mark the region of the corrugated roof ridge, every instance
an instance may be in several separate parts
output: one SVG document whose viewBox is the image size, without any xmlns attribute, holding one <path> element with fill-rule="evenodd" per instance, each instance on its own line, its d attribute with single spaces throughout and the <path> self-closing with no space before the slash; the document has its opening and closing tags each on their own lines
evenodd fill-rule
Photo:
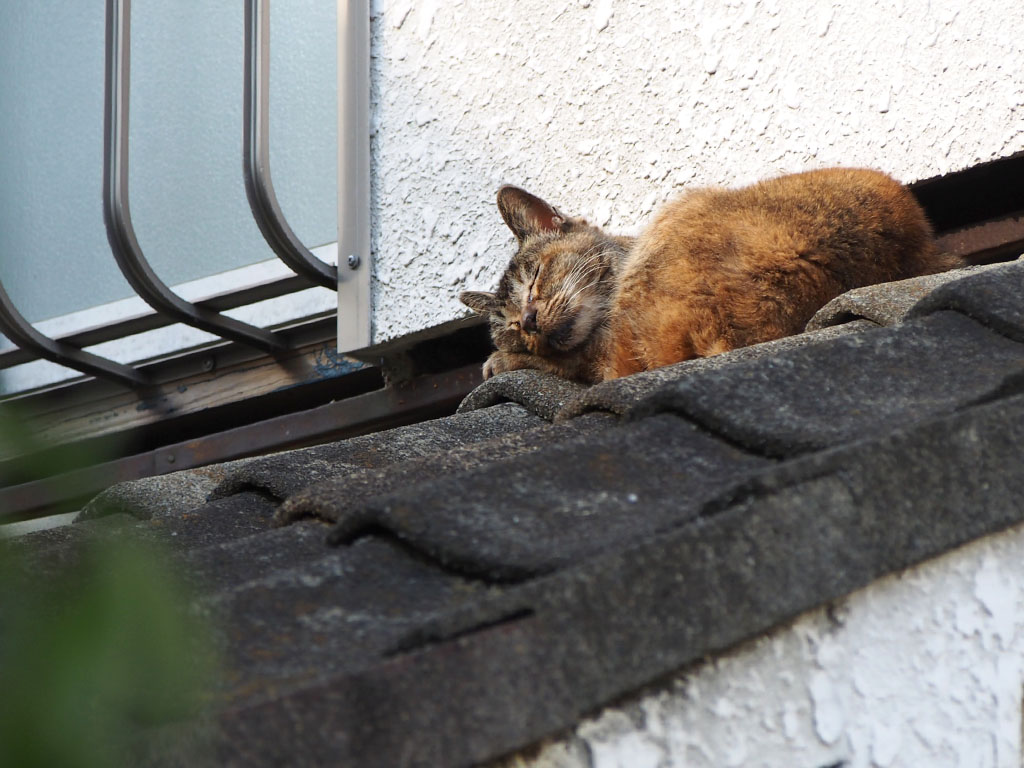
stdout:
<svg viewBox="0 0 1024 768">
<path fill-rule="evenodd" d="M 963 279 L 974 274 L 1006 266 L 1002 263 L 970 266 L 940 273 L 861 287 L 845 292 L 828 303 L 813 316 L 806 326 L 807 332 L 848 322 L 854 319 L 865 319 L 882 326 L 889 326 L 904 321 L 915 306 L 930 294 L 945 284 Z"/>
<path fill-rule="evenodd" d="M 504 373 L 486 380 L 469 394 L 458 407 L 458 414 L 489 407 L 502 402 L 516 402 L 546 421 L 553 421 L 560 410 L 587 389 L 584 385 L 551 374 L 529 369 L 521 369 Z"/>
<path fill-rule="evenodd" d="M 945 283 L 920 300 L 908 313 L 908 320 L 943 311 L 954 311 L 962 314 L 1000 334 L 1019 342 L 1024 342 L 1024 256 L 1016 261 Z"/>
<path fill-rule="evenodd" d="M 940 311 L 867 334 L 843 337 L 830 342 L 789 349 L 767 358 L 740 362 L 712 371 L 700 372 L 666 385 L 636 404 L 626 415 L 634 419 L 669 411 L 757 454 L 783 458 L 819 450 L 960 410 L 1001 392 L 1022 374 L 1024 347 L 957 313 Z"/>
<path fill-rule="evenodd" d="M 352 468 L 289 496 L 278 510 L 276 518 L 280 525 L 304 517 L 315 517 L 336 522 L 373 498 L 397 492 L 405 492 L 422 483 L 472 471 L 493 462 L 532 452 L 582 433 L 603 428 L 612 417 L 595 415 L 589 419 L 580 419 L 569 425 L 554 425 L 543 422 L 538 426 L 455 447 L 449 450 L 377 468 Z M 386 526 L 386 520 L 367 519 L 366 524 Z"/>
</svg>

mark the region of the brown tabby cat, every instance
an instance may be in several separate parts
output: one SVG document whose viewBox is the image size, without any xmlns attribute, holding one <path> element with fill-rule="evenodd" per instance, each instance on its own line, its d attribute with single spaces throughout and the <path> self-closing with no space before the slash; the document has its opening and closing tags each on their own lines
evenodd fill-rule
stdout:
<svg viewBox="0 0 1024 768">
<path fill-rule="evenodd" d="M 541 199 L 509 185 L 498 190 L 498 209 L 520 244 L 495 293 L 463 292 L 459 299 L 475 311 L 489 317 L 496 350 L 484 364 L 484 377 L 519 368 L 539 369 L 588 384 L 801 332 L 812 315 L 831 299 L 852 288 L 962 267 L 960 259 L 937 251 L 924 213 L 908 189 L 881 172 L 862 169 L 827 169 L 779 177 L 741 189 L 697 189 L 666 205 L 637 239 L 611 236 L 580 218 L 569 218 Z"/>
</svg>

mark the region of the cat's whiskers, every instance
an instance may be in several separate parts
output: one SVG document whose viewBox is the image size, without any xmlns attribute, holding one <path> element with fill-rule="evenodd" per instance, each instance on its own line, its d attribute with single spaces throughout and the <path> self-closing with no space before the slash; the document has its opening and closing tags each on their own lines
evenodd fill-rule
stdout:
<svg viewBox="0 0 1024 768">
<path fill-rule="evenodd" d="M 593 243 L 584 253 L 580 255 L 579 259 L 587 259 L 601 248 L 603 247 L 603 243 Z"/>
<path fill-rule="evenodd" d="M 563 279 L 561 285 L 563 291 L 575 291 L 577 287 L 583 284 L 592 269 L 592 265 L 578 264 L 571 269 Z"/>
<path fill-rule="evenodd" d="M 589 284 L 585 282 L 587 278 L 595 272 L 603 268 L 603 262 L 599 259 L 604 253 L 599 253 L 587 261 L 582 260 L 574 266 L 563 281 L 563 290 L 576 291 L 577 287 L 584 287 Z"/>
<path fill-rule="evenodd" d="M 571 281 L 567 279 L 562 289 L 569 295 L 569 301 L 575 300 L 584 290 L 595 288 L 608 281 L 609 278 L 603 277 L 595 281 L 586 281 L 590 276 L 604 268 L 604 263 L 600 260 L 588 267 L 586 271 L 580 273 Z"/>
<path fill-rule="evenodd" d="M 567 301 L 574 304 L 579 303 L 581 295 L 583 295 L 588 288 L 596 289 L 605 284 L 611 281 L 610 278 L 604 278 L 581 287 L 573 293 L 567 297 Z M 600 296 L 600 292 L 595 293 L 584 300 L 593 301 L 598 301 L 602 304 L 607 304 L 604 297 Z"/>
<path fill-rule="evenodd" d="M 609 275 L 597 280 L 575 287 L 572 293 L 568 293 L 565 286 L 549 300 L 546 315 L 551 322 L 552 332 L 556 334 L 566 321 L 572 323 L 568 339 L 562 340 L 559 346 L 569 349 L 576 347 L 596 332 L 604 334 L 609 328 L 608 303 L 606 297 L 602 296 L 600 291 L 580 298 L 586 289 L 598 287 L 613 280 L 613 276 Z"/>
<path fill-rule="evenodd" d="M 566 276 L 566 281 L 579 273 L 586 268 L 589 267 L 595 258 L 599 258 L 604 253 L 598 251 L 602 246 L 599 242 L 589 247 L 583 254 L 577 257 L 576 261 Z"/>
</svg>

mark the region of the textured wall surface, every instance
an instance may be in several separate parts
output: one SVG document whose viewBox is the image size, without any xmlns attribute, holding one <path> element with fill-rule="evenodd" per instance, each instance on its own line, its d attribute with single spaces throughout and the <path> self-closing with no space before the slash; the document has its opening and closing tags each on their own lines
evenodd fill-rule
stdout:
<svg viewBox="0 0 1024 768">
<path fill-rule="evenodd" d="M 835 164 L 876 166 L 908 182 L 1024 150 L 1024 50 L 1017 41 L 1024 24 L 1024 6 L 1017 0 L 979 0 L 968 5 L 950 0 L 868 0 L 839 3 L 784 3 L 779 0 L 648 2 L 617 0 L 476 0 L 469 2 L 378 0 L 372 5 L 373 229 L 375 260 L 375 339 L 382 340 L 462 314 L 454 295 L 463 288 L 493 288 L 511 253 L 511 240 L 494 207 L 494 193 L 501 182 L 523 185 L 567 210 L 622 231 L 636 231 L 662 200 L 695 185 L 746 183 L 771 174 Z"/>
<path fill-rule="evenodd" d="M 572 735 L 545 746 L 539 753 L 503 760 L 501 768 L 710 768 L 770 766 L 868 768 L 1018 768 L 1021 764 L 1021 698 L 1024 687 L 1024 527 L 985 539 L 860 590 L 833 608 L 805 614 L 791 625 L 675 678 L 666 688 L 582 723 Z"/>
</svg>

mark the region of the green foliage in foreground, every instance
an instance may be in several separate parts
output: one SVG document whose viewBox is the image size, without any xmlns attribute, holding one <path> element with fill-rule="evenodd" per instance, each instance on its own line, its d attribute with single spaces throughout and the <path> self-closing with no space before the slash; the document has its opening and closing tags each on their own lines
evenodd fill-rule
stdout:
<svg viewBox="0 0 1024 768">
<path fill-rule="evenodd" d="M 194 716 L 202 705 L 200 691 L 208 688 L 213 668 L 208 634 L 200 621 L 186 612 L 184 593 L 157 552 L 123 540 L 87 546 L 57 573 L 46 563 L 46 575 L 31 572 L 16 547 L 0 542 L 0 766 L 88 768 L 135 763 L 135 738 L 141 729 Z"/>
</svg>

